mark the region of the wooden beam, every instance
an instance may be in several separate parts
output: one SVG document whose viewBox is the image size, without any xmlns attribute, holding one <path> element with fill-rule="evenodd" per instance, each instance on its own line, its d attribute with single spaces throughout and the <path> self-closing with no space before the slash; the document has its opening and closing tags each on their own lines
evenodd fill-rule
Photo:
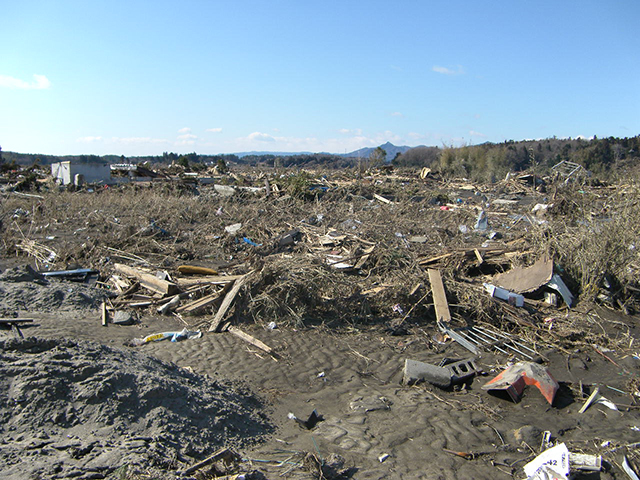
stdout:
<svg viewBox="0 0 640 480">
<path fill-rule="evenodd" d="M 201 297 L 201 298 L 189 303 L 176 308 L 176 313 L 193 313 L 210 305 L 214 303 L 221 298 L 222 293 L 223 295 L 223 290 Z"/>
<path fill-rule="evenodd" d="M 172 295 L 178 292 L 178 287 L 175 283 L 164 280 L 161 279 L 152 274 L 144 272 L 136 268 L 121 264 L 115 263 L 114 267 L 116 271 L 123 274 L 137 279 L 143 287 L 163 295 Z"/>
<path fill-rule="evenodd" d="M 217 332 L 224 317 L 242 286 L 246 283 L 250 274 L 246 274 L 235 281 L 232 288 L 226 295 L 215 316 L 209 329 L 210 332 Z"/>
<path fill-rule="evenodd" d="M 437 321 L 448 323 L 451 319 L 450 314 L 440 270 L 430 269 L 428 271 L 429 278 L 431 285 Z"/>
<path fill-rule="evenodd" d="M 242 275 L 231 275 L 229 276 L 214 275 L 210 276 L 205 276 L 190 278 L 178 278 L 174 281 L 181 287 L 188 287 L 196 285 L 206 284 L 221 285 L 225 285 L 233 282 L 242 277 Z"/>
</svg>

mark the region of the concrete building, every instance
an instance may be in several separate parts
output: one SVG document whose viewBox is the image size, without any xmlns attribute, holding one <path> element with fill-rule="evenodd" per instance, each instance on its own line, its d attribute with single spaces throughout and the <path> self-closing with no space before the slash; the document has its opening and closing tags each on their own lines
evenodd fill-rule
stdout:
<svg viewBox="0 0 640 480">
<path fill-rule="evenodd" d="M 80 185 L 84 183 L 102 183 L 106 184 L 111 183 L 111 170 L 109 164 L 100 164 L 96 163 L 90 164 L 83 164 L 73 163 L 68 161 L 51 164 L 51 174 L 58 183 L 62 185 L 67 185 L 71 184 Z"/>
</svg>

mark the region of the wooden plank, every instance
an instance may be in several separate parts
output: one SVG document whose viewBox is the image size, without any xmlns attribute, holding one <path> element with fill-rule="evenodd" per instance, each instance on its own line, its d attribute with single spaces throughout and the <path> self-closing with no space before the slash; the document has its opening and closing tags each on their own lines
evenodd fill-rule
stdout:
<svg viewBox="0 0 640 480">
<path fill-rule="evenodd" d="M 108 322 L 108 317 L 107 306 L 106 301 L 103 301 L 101 305 L 101 316 L 102 326 L 107 326 Z"/>
<path fill-rule="evenodd" d="M 123 274 L 137 279 L 143 287 L 163 295 L 172 295 L 178 292 L 178 287 L 175 283 L 160 279 L 154 275 L 142 271 L 136 268 L 121 264 L 115 263 L 114 267 L 116 271 Z"/>
<path fill-rule="evenodd" d="M 380 195 L 374 193 L 373 196 L 375 199 L 383 203 L 389 204 L 393 204 L 394 203 L 390 200 Z"/>
<path fill-rule="evenodd" d="M 233 326 L 228 326 L 227 331 L 231 333 L 245 341 L 253 345 L 271 355 L 273 354 L 273 349 L 254 337 L 239 329 Z"/>
<path fill-rule="evenodd" d="M 34 319 L 28 318 L 0 318 L 0 324 L 24 323 L 30 323 L 34 321 Z"/>
<path fill-rule="evenodd" d="M 239 291 L 242 287 L 247 281 L 249 274 L 246 274 L 240 278 L 235 281 L 232 288 L 226 295 L 213 320 L 211 325 L 209 329 L 210 332 L 217 332 L 224 317 L 230 307 L 232 303 Z"/>
<path fill-rule="evenodd" d="M 433 269 L 428 269 L 429 278 L 431 285 L 437 321 L 448 323 L 451 319 L 448 304 L 440 271 Z"/>
<path fill-rule="evenodd" d="M 477 261 L 477 265 L 480 266 L 484 263 L 484 260 L 480 251 L 476 248 L 474 251 Z"/>
<path fill-rule="evenodd" d="M 196 285 L 212 284 L 213 285 L 224 285 L 232 283 L 238 279 L 242 277 L 242 275 L 233 275 L 225 276 L 217 275 L 213 276 L 206 276 L 191 278 L 178 278 L 174 281 L 181 287 L 190 287 Z"/>
<path fill-rule="evenodd" d="M 210 305 L 214 303 L 221 298 L 223 291 L 218 291 L 200 298 L 194 301 L 176 308 L 176 313 L 193 313 Z"/>
</svg>

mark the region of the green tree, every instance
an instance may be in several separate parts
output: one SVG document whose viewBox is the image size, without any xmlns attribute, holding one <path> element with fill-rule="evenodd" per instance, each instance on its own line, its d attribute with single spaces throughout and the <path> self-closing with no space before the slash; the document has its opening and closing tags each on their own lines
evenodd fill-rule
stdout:
<svg viewBox="0 0 640 480">
<path fill-rule="evenodd" d="M 221 158 L 218 158 L 216 163 L 216 167 L 219 173 L 223 174 L 227 172 L 228 170 L 227 165 L 224 159 L 225 158 L 219 157 Z"/>
<path fill-rule="evenodd" d="M 178 158 L 176 163 L 181 166 L 183 166 L 187 171 L 189 168 L 189 160 L 187 156 L 186 156 L 183 155 Z"/>
<path fill-rule="evenodd" d="M 386 158 L 386 151 L 379 146 L 370 154 L 369 159 L 369 168 L 375 168 L 384 165 Z"/>
</svg>

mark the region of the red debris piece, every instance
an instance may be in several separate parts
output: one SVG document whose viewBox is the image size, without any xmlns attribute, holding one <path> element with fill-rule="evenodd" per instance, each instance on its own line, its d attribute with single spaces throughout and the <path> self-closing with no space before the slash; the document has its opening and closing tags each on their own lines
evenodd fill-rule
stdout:
<svg viewBox="0 0 640 480">
<path fill-rule="evenodd" d="M 487 390 L 501 390 L 507 392 L 514 402 L 518 402 L 523 391 L 526 385 L 533 385 L 538 388 L 549 404 L 552 404 L 556 393 L 559 388 L 558 383 L 546 368 L 538 364 L 530 362 L 520 362 L 513 365 L 502 372 L 483 386 L 482 389 Z"/>
</svg>

